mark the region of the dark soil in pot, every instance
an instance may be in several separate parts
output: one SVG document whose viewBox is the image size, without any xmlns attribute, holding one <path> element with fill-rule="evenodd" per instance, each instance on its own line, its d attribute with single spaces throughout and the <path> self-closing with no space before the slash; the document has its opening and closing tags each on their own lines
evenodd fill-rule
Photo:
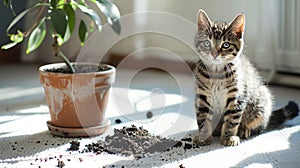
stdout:
<svg viewBox="0 0 300 168">
<path fill-rule="evenodd" d="M 76 64 L 78 65 L 74 65 L 75 73 L 85 73 L 98 72 L 110 70 L 111 68 L 104 64 L 99 64 L 99 66 L 93 65 L 84 65 Z M 50 72 L 59 73 L 72 74 L 72 72 L 70 68 L 66 66 L 61 67 L 57 68 L 57 67 L 45 70 L 45 71 Z"/>
</svg>

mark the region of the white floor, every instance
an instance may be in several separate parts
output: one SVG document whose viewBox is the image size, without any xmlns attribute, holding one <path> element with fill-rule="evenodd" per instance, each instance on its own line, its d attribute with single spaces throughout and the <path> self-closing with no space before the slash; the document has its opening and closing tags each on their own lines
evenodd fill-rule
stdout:
<svg viewBox="0 0 300 168">
<path fill-rule="evenodd" d="M 87 143 L 98 139 L 102 139 L 105 135 L 113 133 L 113 128 L 119 128 L 130 124 L 142 125 L 152 133 L 157 135 L 180 138 L 193 131 L 196 130 L 194 110 L 193 102 L 194 98 L 193 93 L 194 86 L 191 74 L 170 73 L 158 71 L 143 71 L 121 70 L 117 69 L 117 75 L 116 82 L 113 86 L 111 100 L 107 110 L 107 118 L 111 120 L 112 124 L 106 134 L 99 137 L 81 140 Z M 37 66 L 19 65 L 0 65 L 0 72 L 0 166 L 15 167 L 22 165 L 26 167 L 40 165 L 53 167 L 53 163 L 43 161 L 38 163 L 33 159 L 53 155 L 58 155 L 62 154 L 65 159 L 72 157 L 83 157 L 83 155 L 70 156 L 65 150 L 72 139 L 54 138 L 47 132 L 46 122 L 49 118 L 47 106 L 45 105 L 43 93 L 38 77 Z M 300 116 L 289 122 L 286 125 L 294 126 L 265 134 L 244 142 L 240 146 L 232 148 L 224 148 L 216 141 L 213 146 L 187 152 L 181 157 L 174 158 L 167 162 L 163 161 L 152 162 L 148 159 L 133 162 L 131 158 L 112 156 L 97 156 L 105 160 L 100 165 L 127 165 L 126 167 L 136 166 L 151 167 L 154 165 L 160 167 L 178 167 L 180 162 L 188 167 L 202 160 L 203 167 L 208 167 L 212 166 L 221 167 L 230 167 L 234 166 L 241 167 L 249 166 L 274 167 L 293 167 L 296 163 L 299 164 L 300 152 L 300 132 Z M 290 100 L 300 103 L 300 89 L 295 89 L 286 87 L 270 86 L 275 98 L 275 109 L 284 105 Z M 99 163 L 93 157 L 89 156 L 84 166 Z M 148 119 L 145 114 L 150 111 L 155 115 L 152 118 Z M 213 157 L 223 159 L 217 164 L 213 161 Z M 122 124 L 116 124 L 114 119 L 121 119 Z M 74 166 L 77 162 L 67 165 Z M 158 156 L 149 159 L 156 160 Z"/>
</svg>

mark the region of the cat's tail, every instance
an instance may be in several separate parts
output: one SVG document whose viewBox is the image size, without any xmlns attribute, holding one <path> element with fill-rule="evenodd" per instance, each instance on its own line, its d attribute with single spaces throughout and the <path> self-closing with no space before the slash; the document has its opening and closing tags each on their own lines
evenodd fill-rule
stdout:
<svg viewBox="0 0 300 168">
<path fill-rule="evenodd" d="M 285 122 L 292 119 L 297 116 L 298 116 L 299 111 L 299 107 L 298 106 L 295 102 L 291 101 L 287 105 L 282 108 L 272 112 L 271 116 L 269 120 L 269 122 L 267 126 L 267 129 L 272 129 L 276 128 L 280 126 Z"/>
</svg>

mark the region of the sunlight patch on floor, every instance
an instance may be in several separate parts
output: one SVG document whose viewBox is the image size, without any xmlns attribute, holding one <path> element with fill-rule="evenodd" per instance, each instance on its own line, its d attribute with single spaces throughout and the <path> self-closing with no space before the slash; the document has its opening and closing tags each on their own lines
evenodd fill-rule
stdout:
<svg viewBox="0 0 300 168">
<path fill-rule="evenodd" d="M 49 111 L 49 109 L 47 105 L 41 105 L 37 107 L 36 107 L 21 109 L 20 110 L 16 110 L 16 113 L 36 113 L 34 112 L 39 113 L 48 113 Z"/>
<path fill-rule="evenodd" d="M 32 88 L 17 88 L 19 89 L 13 88 L 7 88 L 2 90 L 0 96 L 0 101 L 8 100 L 16 98 L 19 98 L 25 96 L 33 96 L 38 94 L 42 94 L 44 92 L 42 87 L 34 87 Z"/>
<path fill-rule="evenodd" d="M 148 111 L 154 109 L 164 108 L 170 106 L 183 103 L 185 100 L 186 102 L 186 98 L 176 94 L 156 94 L 154 95 L 150 95 L 145 98 L 138 101 L 135 106 L 138 111 Z"/>
</svg>

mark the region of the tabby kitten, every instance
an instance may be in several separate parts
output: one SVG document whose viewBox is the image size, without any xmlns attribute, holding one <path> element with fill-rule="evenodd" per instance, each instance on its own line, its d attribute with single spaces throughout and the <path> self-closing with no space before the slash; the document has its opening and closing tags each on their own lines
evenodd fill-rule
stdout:
<svg viewBox="0 0 300 168">
<path fill-rule="evenodd" d="M 199 134 L 195 136 L 194 141 L 195 145 L 207 145 L 211 143 L 212 139 L 212 135 L 221 135 L 222 144 L 226 146 L 234 146 L 240 144 L 240 138 L 249 138 L 252 134 L 260 132 L 268 127 L 275 127 L 281 124 L 286 120 L 294 117 L 298 115 L 298 107 L 295 103 L 291 102 L 285 107 L 277 111 L 272 113 L 272 96 L 269 90 L 263 83 L 260 77 L 255 69 L 242 52 L 244 45 L 243 37 L 245 26 L 245 16 L 241 13 L 229 24 L 221 22 L 212 22 L 203 10 L 199 10 L 198 17 L 198 30 L 195 37 L 195 46 L 198 53 L 199 57 L 193 69 L 196 80 L 196 90 L 195 105 Z"/>
</svg>

